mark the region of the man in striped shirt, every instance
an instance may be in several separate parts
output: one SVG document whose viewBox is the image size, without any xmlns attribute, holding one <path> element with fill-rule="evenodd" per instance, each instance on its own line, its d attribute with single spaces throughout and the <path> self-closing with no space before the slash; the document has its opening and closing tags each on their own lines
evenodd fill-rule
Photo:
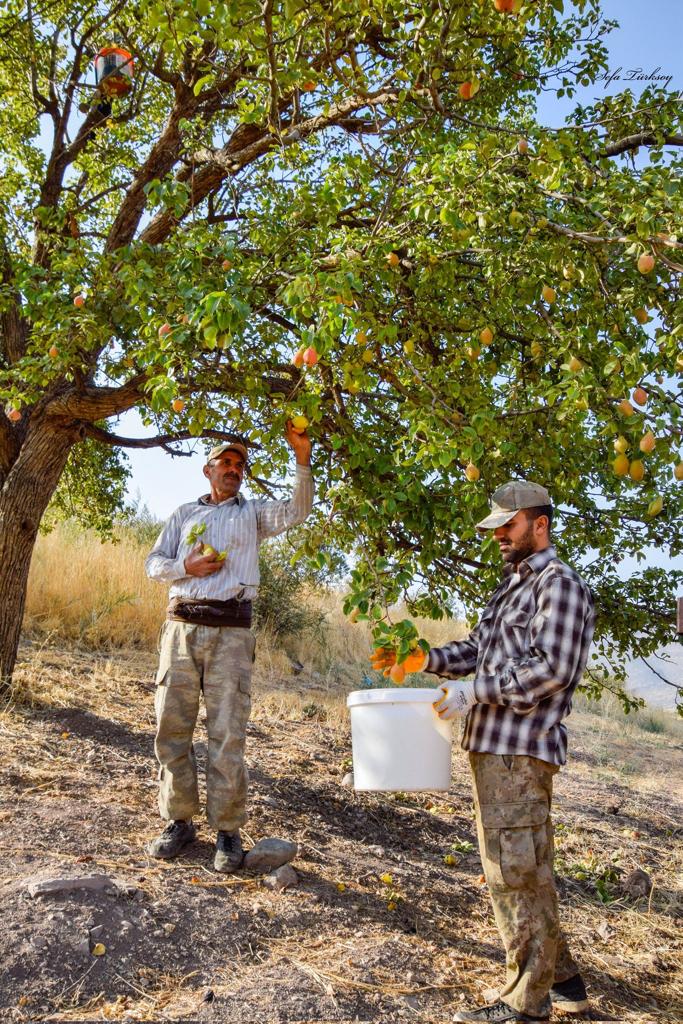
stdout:
<svg viewBox="0 0 683 1024">
<path fill-rule="evenodd" d="M 208 824 L 218 831 L 214 864 L 217 871 L 233 872 L 244 859 L 239 828 L 245 823 L 248 779 L 244 756 L 246 728 L 250 711 L 251 678 L 255 639 L 250 629 L 252 604 L 259 585 L 258 549 L 262 541 L 304 521 L 312 509 L 311 443 L 305 431 L 297 431 L 288 421 L 285 436 L 296 457 L 296 482 L 291 498 L 284 500 L 246 499 L 239 493 L 248 457 L 246 445 L 236 441 L 213 447 L 203 471 L 210 485 L 209 493 L 178 508 L 164 527 L 145 563 L 148 577 L 171 586 L 167 620 L 162 629 L 155 701 L 157 723 L 155 750 L 160 765 L 159 811 L 167 826 L 148 848 L 152 856 L 170 859 L 196 837 L 192 818 L 199 810 L 197 775 L 192 739 L 202 692 L 206 710 L 208 741 L 206 776 Z"/>
<path fill-rule="evenodd" d="M 585 668 L 595 623 L 592 593 L 578 574 L 559 559 L 549 537 L 553 511 L 547 489 L 529 481 L 510 481 L 493 494 L 491 514 L 478 524 L 480 531 L 493 531 L 505 564 L 504 577 L 492 595 L 477 625 L 467 638 L 430 651 L 413 653 L 405 664 L 408 671 L 427 671 L 460 681 L 443 685 L 435 709 L 444 720 L 464 716 L 462 746 L 470 752 L 480 853 L 496 919 L 506 949 L 507 975 L 497 1003 L 456 1014 L 455 1021 L 516 1022 L 547 1020 L 552 1006 L 574 1014 L 589 1008 L 585 987 L 560 928 L 553 872 L 553 833 L 550 815 L 553 776 L 566 761 L 567 733 L 563 720 L 571 711 L 571 698 Z M 377 652 L 372 664 L 386 670 L 396 660 L 392 652 Z"/>
</svg>

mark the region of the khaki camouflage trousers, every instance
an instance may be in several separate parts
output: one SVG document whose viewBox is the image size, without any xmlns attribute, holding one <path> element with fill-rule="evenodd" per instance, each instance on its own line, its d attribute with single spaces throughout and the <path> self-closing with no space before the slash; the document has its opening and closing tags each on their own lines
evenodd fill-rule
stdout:
<svg viewBox="0 0 683 1024">
<path fill-rule="evenodd" d="M 155 701 L 157 724 L 155 752 L 160 765 L 159 811 L 164 820 L 188 819 L 200 812 L 196 763 L 192 741 L 199 708 L 200 690 L 205 701 L 208 739 L 206 777 L 208 822 L 216 830 L 236 831 L 246 820 L 248 774 L 244 759 L 245 734 L 250 712 L 251 677 L 255 640 L 249 628 L 199 626 L 177 621 L 166 621 L 162 629 Z"/>
<path fill-rule="evenodd" d="M 548 1015 L 550 1009 L 549 991 L 553 983 L 566 980 L 579 972 L 560 928 L 553 870 L 553 830 L 550 815 L 553 777 L 558 767 L 529 756 L 488 754 L 471 752 L 470 758 L 473 774 L 476 817 L 480 851 L 485 878 L 491 895 L 496 922 L 506 951 L 506 981 L 499 997 L 511 1007 L 534 1016 Z"/>
</svg>

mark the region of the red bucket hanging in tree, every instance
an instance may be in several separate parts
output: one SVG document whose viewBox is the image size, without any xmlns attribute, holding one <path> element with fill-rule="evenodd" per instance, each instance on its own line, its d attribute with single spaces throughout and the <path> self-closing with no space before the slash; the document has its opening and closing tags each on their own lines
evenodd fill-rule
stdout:
<svg viewBox="0 0 683 1024">
<path fill-rule="evenodd" d="M 96 81 L 98 88 L 102 94 L 109 97 L 118 96 L 123 96 L 131 90 L 133 82 L 134 70 L 132 55 L 126 50 L 116 47 L 105 47 L 100 50 L 94 60 Z"/>
</svg>

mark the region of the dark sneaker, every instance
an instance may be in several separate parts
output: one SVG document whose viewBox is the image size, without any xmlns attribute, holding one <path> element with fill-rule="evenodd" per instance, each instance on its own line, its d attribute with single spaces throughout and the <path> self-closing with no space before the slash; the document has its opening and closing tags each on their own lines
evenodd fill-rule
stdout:
<svg viewBox="0 0 683 1024">
<path fill-rule="evenodd" d="M 501 1000 L 493 1004 L 468 1011 L 460 1011 L 452 1018 L 456 1022 L 479 1022 L 479 1024 L 528 1024 L 535 1021 L 548 1021 L 549 1017 L 541 1017 L 529 1016 L 509 1006 Z"/>
<path fill-rule="evenodd" d="M 589 1002 L 585 985 L 579 973 L 563 982 L 556 982 L 552 987 L 549 994 L 553 1007 L 566 1013 L 582 1013 L 589 1009 Z"/>
<path fill-rule="evenodd" d="M 214 867 L 216 871 L 230 873 L 237 871 L 242 864 L 244 853 L 241 842 L 240 831 L 235 832 L 219 831 L 217 835 L 216 850 L 214 861 Z"/>
<path fill-rule="evenodd" d="M 195 839 L 196 833 L 195 827 L 192 821 L 177 820 L 169 823 L 161 834 L 148 845 L 147 849 L 149 854 L 155 858 L 168 859 L 175 858 L 184 847 Z"/>
</svg>

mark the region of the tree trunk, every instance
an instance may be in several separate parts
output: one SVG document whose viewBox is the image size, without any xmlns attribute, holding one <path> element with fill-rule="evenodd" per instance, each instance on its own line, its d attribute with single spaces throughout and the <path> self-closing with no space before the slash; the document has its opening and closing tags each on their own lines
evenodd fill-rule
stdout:
<svg viewBox="0 0 683 1024">
<path fill-rule="evenodd" d="M 0 694 L 7 692 L 10 687 L 17 654 L 25 604 L 27 584 L 33 550 L 41 519 L 61 476 L 70 450 L 78 436 L 46 419 L 30 424 L 19 454 L 0 489 Z"/>
</svg>

